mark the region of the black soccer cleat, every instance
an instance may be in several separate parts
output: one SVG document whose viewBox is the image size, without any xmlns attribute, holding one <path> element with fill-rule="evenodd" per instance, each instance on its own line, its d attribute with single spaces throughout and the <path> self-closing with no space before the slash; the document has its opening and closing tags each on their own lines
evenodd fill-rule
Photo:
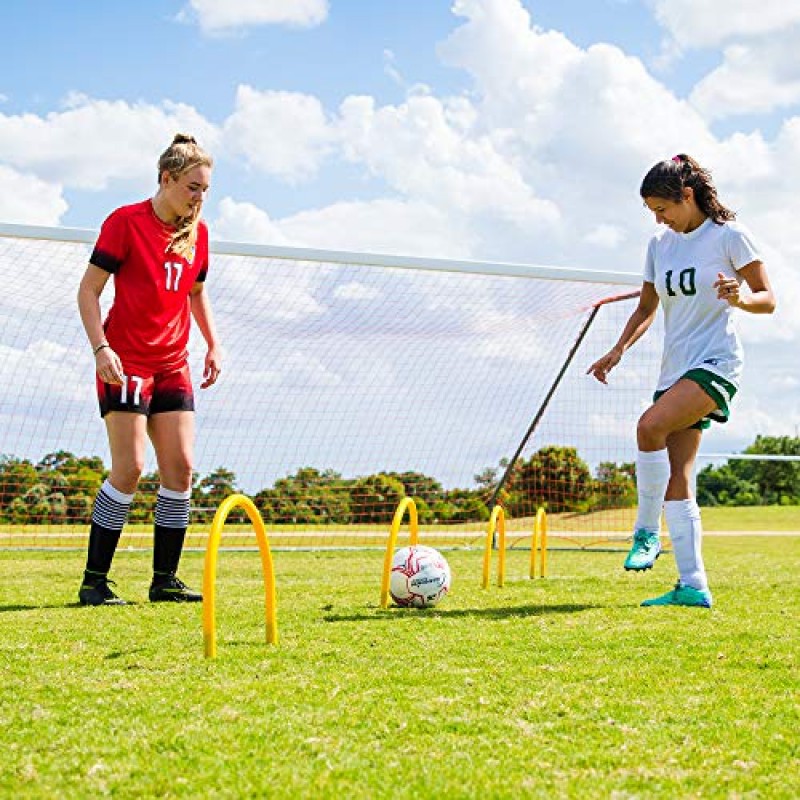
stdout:
<svg viewBox="0 0 800 800">
<path fill-rule="evenodd" d="M 110 587 L 114 582 L 109 580 L 105 576 L 94 579 L 85 579 L 79 590 L 79 601 L 81 605 L 88 606 L 115 605 L 127 605 L 126 601 L 116 595 Z"/>
<path fill-rule="evenodd" d="M 202 602 L 202 595 L 190 589 L 179 579 L 174 575 L 159 575 L 154 578 L 149 590 L 149 600 L 152 602 Z"/>
</svg>

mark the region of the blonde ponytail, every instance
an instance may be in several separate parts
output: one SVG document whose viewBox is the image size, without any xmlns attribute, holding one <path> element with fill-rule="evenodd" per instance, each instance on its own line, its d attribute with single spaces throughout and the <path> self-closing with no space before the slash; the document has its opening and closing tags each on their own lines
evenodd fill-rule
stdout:
<svg viewBox="0 0 800 800">
<path fill-rule="evenodd" d="M 172 143 L 161 155 L 158 162 L 158 183 L 166 170 L 174 180 L 185 172 L 198 166 L 213 167 L 212 157 L 200 147 L 194 137 L 187 134 L 177 133 L 174 137 Z M 191 259 L 196 242 L 199 218 L 199 208 L 193 214 L 178 218 L 175 225 L 176 230 L 171 236 L 168 250 L 187 259 Z"/>
</svg>

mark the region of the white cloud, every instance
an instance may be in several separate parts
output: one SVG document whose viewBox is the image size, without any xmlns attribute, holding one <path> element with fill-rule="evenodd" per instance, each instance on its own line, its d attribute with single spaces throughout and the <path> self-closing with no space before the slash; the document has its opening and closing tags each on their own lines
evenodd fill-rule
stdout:
<svg viewBox="0 0 800 800">
<path fill-rule="evenodd" d="M 59 184 L 46 182 L 33 175 L 25 174 L 4 165 L 0 163 L 0 219 L 9 223 L 45 225 L 58 225 L 62 216 L 67 210 L 68 206 L 63 196 L 63 188 Z"/>
<path fill-rule="evenodd" d="M 180 14 L 178 19 L 185 20 L 196 17 L 202 29 L 208 33 L 216 33 L 262 25 L 275 24 L 299 27 L 311 27 L 319 25 L 328 17 L 328 0 L 191 0 Z"/>
<path fill-rule="evenodd" d="M 42 117 L 32 114 L 0 115 L 0 152 L 3 160 L 22 170 L 31 172 L 49 183 L 90 190 L 103 190 L 114 180 L 123 180 L 151 188 L 156 187 L 158 155 L 169 145 L 176 131 L 191 132 L 202 145 L 213 152 L 217 137 L 215 129 L 192 107 L 165 101 L 159 106 L 141 103 L 133 104 L 123 101 L 96 100 L 79 94 L 73 94 L 67 99 L 64 110 L 51 112 Z"/>
<path fill-rule="evenodd" d="M 652 0 L 656 17 L 668 33 L 663 45 L 663 59 L 667 62 L 679 59 L 685 51 L 693 49 L 713 49 L 725 45 L 720 63 L 700 80 L 691 92 L 691 103 L 711 120 L 740 114 L 765 113 L 800 102 L 800 62 L 797 57 L 800 47 L 800 3 L 781 0 L 706 0 L 700 4 L 693 0 Z"/>
<path fill-rule="evenodd" d="M 585 240 L 589 244 L 604 248 L 614 248 L 619 246 L 626 238 L 626 231 L 620 226 L 608 224 L 599 224 L 591 229 L 585 236 Z"/>
<path fill-rule="evenodd" d="M 468 257 L 476 245 L 476 236 L 459 217 L 426 203 L 409 200 L 384 198 L 367 202 L 338 202 L 320 209 L 305 211 L 280 220 L 280 228 L 291 241 L 304 246 L 331 249 L 423 255 L 447 253 L 454 257 Z"/>
<path fill-rule="evenodd" d="M 266 173 L 291 181 L 305 179 L 314 175 L 334 143 L 336 133 L 327 121 L 325 111 L 317 98 L 298 93 L 257 90 L 245 85 L 237 88 L 236 109 L 224 124 L 226 145 L 233 155 L 242 157 L 247 164 Z"/>
<path fill-rule="evenodd" d="M 693 89 L 689 101 L 709 119 L 714 119 L 742 114 L 770 112 L 777 108 L 800 104 L 800 59 L 797 55 L 800 50 L 800 26 L 792 30 L 746 43 L 731 45 L 724 50 L 723 63 L 706 75 Z"/>
<path fill-rule="evenodd" d="M 657 20 L 664 26 L 677 43 L 684 48 L 713 47 L 735 38 L 744 38 L 782 31 L 793 25 L 800 24 L 800 3 L 784 0 L 702 0 L 651 0 Z"/>
<path fill-rule="evenodd" d="M 292 243 L 283 233 L 278 225 L 272 221 L 267 213 L 252 203 L 238 202 L 229 197 L 225 197 L 217 204 L 218 216 L 210 222 L 210 234 L 213 238 L 226 241 L 276 245 L 291 245 Z"/>
<path fill-rule="evenodd" d="M 308 210 L 277 220 L 271 219 L 267 213 L 253 204 L 226 197 L 217 205 L 218 215 L 209 221 L 212 238 L 226 241 L 338 250 L 428 255 L 446 250 L 457 256 L 468 257 L 476 243 L 468 227 L 460 228 L 457 223 L 439 210 L 425 204 L 385 198 L 369 201 L 338 202 L 315 210 Z"/>
<path fill-rule="evenodd" d="M 377 108 L 371 97 L 348 97 L 341 106 L 341 134 L 345 156 L 352 161 L 365 164 L 372 174 L 381 178 L 391 187 L 403 194 L 438 208 L 446 208 L 461 214 L 495 216 L 520 227 L 541 226 L 558 220 L 559 210 L 553 203 L 537 196 L 521 175 L 518 165 L 500 152 L 493 138 L 462 126 L 468 125 L 471 116 L 463 99 L 453 106 L 451 115 L 447 102 L 428 95 L 414 95 L 401 105 Z"/>
<path fill-rule="evenodd" d="M 75 348 L 44 339 L 29 342 L 23 350 L 0 344 L 0 380 L 4 386 L 15 387 L 12 396 L 4 399 L 3 418 L 21 411 L 20 424 L 7 427 L 3 424 L 3 430 L 13 437 L 17 436 L 31 425 L 32 410 L 41 404 L 42 382 L 32 379 L 20 381 L 20 376 L 47 376 L 48 404 L 55 405 L 66 400 L 69 407 L 75 407 L 86 397 L 87 385 L 93 389 L 91 372 L 86 373 L 91 358 L 75 357 Z M 4 448 L 12 443 L 3 441 Z"/>
</svg>

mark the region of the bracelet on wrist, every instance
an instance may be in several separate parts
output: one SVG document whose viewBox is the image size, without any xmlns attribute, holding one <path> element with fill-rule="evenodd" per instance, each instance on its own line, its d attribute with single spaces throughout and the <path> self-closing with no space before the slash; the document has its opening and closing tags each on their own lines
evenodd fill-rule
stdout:
<svg viewBox="0 0 800 800">
<path fill-rule="evenodd" d="M 107 343 L 105 342 L 98 345 L 98 346 L 93 349 L 93 355 L 97 355 L 100 350 L 104 348 L 108 348 L 111 346 Z"/>
</svg>

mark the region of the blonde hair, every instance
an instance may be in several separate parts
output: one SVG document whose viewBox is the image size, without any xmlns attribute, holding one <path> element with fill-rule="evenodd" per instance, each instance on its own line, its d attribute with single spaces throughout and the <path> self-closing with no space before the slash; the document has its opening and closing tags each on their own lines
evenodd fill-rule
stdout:
<svg viewBox="0 0 800 800">
<path fill-rule="evenodd" d="M 172 178 L 177 180 L 183 173 L 198 166 L 213 167 L 212 157 L 200 147 L 193 136 L 187 134 L 177 133 L 169 147 L 161 155 L 158 162 L 158 176 L 159 186 L 163 172 L 167 171 Z M 175 225 L 176 229 L 170 239 L 168 250 L 188 259 L 192 257 L 192 252 L 195 246 L 199 221 L 199 210 L 193 214 L 178 218 Z"/>
</svg>

